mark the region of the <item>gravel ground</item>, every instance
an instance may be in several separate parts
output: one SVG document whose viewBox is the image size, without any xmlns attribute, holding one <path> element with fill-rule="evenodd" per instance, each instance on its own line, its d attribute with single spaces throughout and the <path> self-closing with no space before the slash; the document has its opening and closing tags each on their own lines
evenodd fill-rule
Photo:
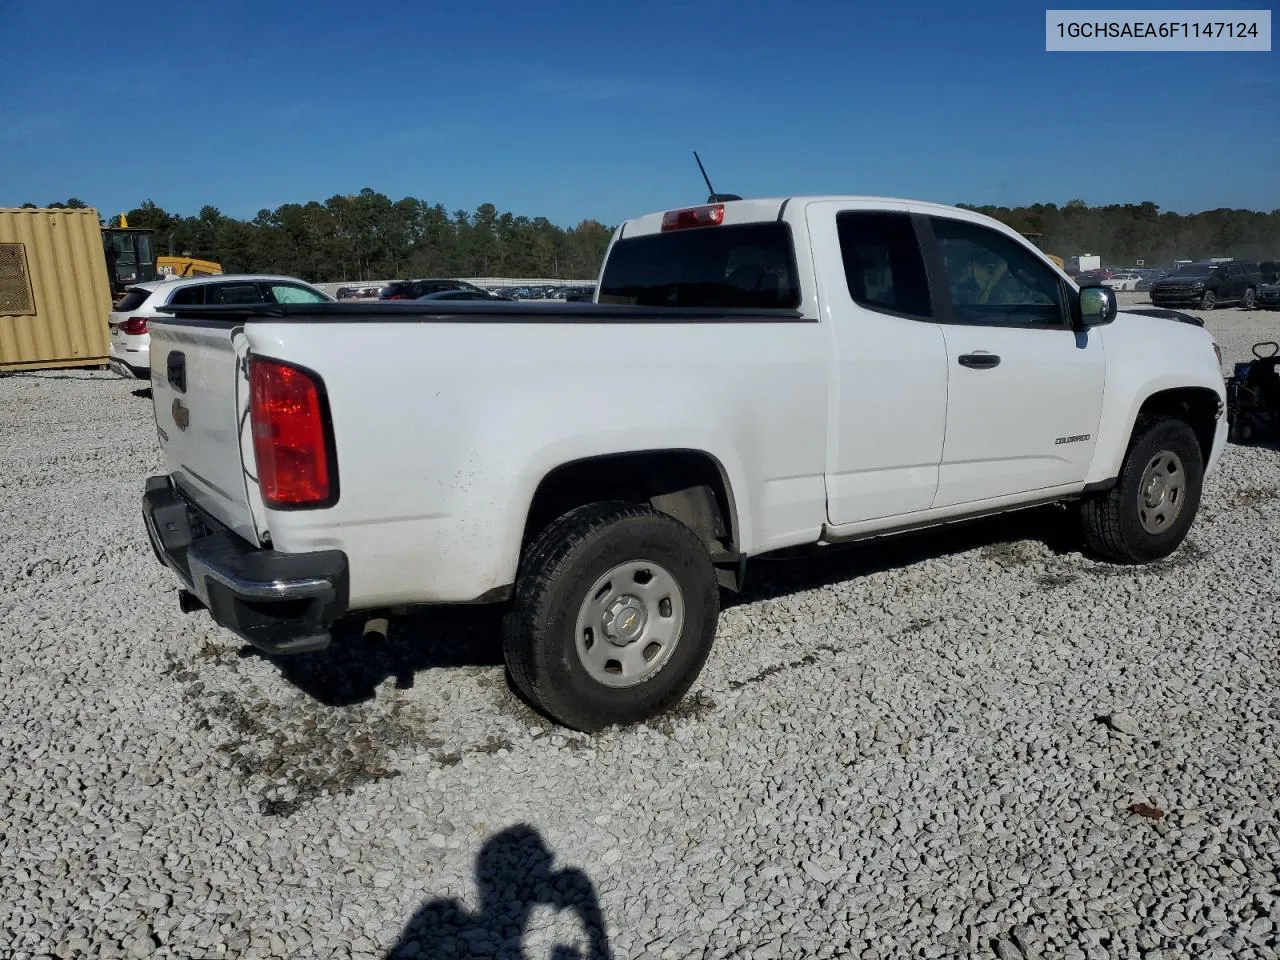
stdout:
<svg viewBox="0 0 1280 960">
<path fill-rule="evenodd" d="M 1280 496 L 1275 449 L 1230 447 L 1186 546 L 1165 564 L 1134 571 L 1088 562 L 1063 538 L 1052 511 L 803 560 L 760 563 L 748 594 L 723 613 L 716 649 L 694 695 L 670 718 L 592 739 L 547 726 L 509 693 L 503 677 L 492 610 L 438 610 L 417 616 L 379 643 L 353 634 L 337 651 L 275 663 L 250 652 L 199 614 L 178 613 L 173 580 L 151 558 L 137 510 L 143 477 L 159 468 L 149 401 L 107 373 L 0 377 L 0 957 L 381 957 L 492 956 L 737 957 L 1274 958 L 1280 935 L 1280 760 L 1276 752 Z M 1227 309 L 1208 315 L 1230 364 L 1257 339 L 1280 338 L 1280 317 Z"/>
</svg>

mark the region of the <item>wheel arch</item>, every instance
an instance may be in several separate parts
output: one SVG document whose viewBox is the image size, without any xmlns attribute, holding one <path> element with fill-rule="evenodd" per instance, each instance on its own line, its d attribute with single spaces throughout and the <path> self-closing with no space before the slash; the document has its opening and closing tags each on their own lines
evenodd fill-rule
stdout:
<svg viewBox="0 0 1280 960">
<path fill-rule="evenodd" d="M 1207 467 L 1212 457 L 1217 426 L 1222 414 L 1223 406 L 1220 395 L 1208 387 L 1187 386 L 1159 390 L 1146 397 L 1141 404 L 1130 427 L 1130 444 L 1143 418 L 1167 416 L 1183 420 L 1190 426 L 1195 434 L 1201 451 L 1202 461 Z"/>
<path fill-rule="evenodd" d="M 1086 480 L 1087 488 L 1103 487 L 1117 479 L 1143 417 L 1174 416 L 1186 421 L 1195 432 L 1207 473 L 1222 448 L 1217 436 L 1225 410 L 1225 380 L 1211 378 L 1216 371 L 1216 362 L 1210 352 L 1208 361 L 1215 369 L 1204 376 L 1187 377 L 1167 376 L 1148 381 L 1131 392 L 1121 382 L 1110 386 L 1099 428 L 1093 463 Z M 1116 403 L 1125 393 L 1134 398 L 1121 406 Z"/>
<path fill-rule="evenodd" d="M 728 470 L 719 458 L 705 450 L 682 447 L 619 451 L 589 455 L 560 463 L 544 471 L 535 485 L 525 510 L 521 549 L 558 517 L 579 506 L 605 500 L 645 503 L 689 526 L 703 540 L 717 565 L 736 568 L 746 539 L 738 496 Z"/>
</svg>

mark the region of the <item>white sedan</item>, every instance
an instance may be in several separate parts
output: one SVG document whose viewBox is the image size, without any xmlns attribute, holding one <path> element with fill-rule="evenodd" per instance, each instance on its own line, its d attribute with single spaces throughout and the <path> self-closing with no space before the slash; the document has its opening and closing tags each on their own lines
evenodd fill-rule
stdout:
<svg viewBox="0 0 1280 960">
<path fill-rule="evenodd" d="M 1117 291 L 1136 291 L 1138 282 L 1142 279 L 1138 273 L 1134 272 L 1119 272 L 1114 274 L 1109 278 L 1101 281 L 1102 285 L 1107 286 Z"/>
<path fill-rule="evenodd" d="M 150 338 L 148 326 L 150 320 L 167 315 L 161 312 L 164 307 L 181 305 L 282 303 L 312 303 L 333 301 L 332 297 L 304 281 L 291 277 L 264 275 L 222 275 L 189 279 L 147 281 L 129 287 L 124 296 L 107 318 L 110 331 L 108 366 L 122 376 L 150 380 Z"/>
</svg>

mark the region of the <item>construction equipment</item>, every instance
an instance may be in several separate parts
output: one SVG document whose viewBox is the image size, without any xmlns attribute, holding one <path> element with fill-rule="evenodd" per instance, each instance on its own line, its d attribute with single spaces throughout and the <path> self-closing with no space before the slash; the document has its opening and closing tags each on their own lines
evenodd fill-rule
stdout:
<svg viewBox="0 0 1280 960">
<path fill-rule="evenodd" d="M 148 228 L 129 228 L 125 215 L 121 213 L 119 227 L 102 227 L 102 239 L 112 300 L 116 300 L 123 295 L 129 285 L 157 279 L 157 267 L 152 240 L 153 231 Z"/>
<path fill-rule="evenodd" d="M 220 263 L 189 256 L 185 251 L 182 256 L 169 255 L 156 257 L 154 253 L 153 230 L 149 228 L 129 228 L 126 214 L 120 213 L 118 227 L 102 227 L 104 251 L 107 261 L 112 300 L 117 302 L 129 285 L 151 280 L 223 275 L 224 271 Z"/>
<path fill-rule="evenodd" d="M 1247 444 L 1263 436 L 1273 436 L 1280 419 L 1280 345 L 1273 341 L 1264 341 L 1253 345 L 1254 361 L 1235 363 L 1232 376 L 1226 380 L 1227 398 L 1228 438 L 1232 443 Z"/>
<path fill-rule="evenodd" d="M 163 256 L 156 258 L 157 272 L 160 277 L 173 279 L 206 276 L 217 276 L 224 273 L 221 263 L 185 256 Z"/>
</svg>

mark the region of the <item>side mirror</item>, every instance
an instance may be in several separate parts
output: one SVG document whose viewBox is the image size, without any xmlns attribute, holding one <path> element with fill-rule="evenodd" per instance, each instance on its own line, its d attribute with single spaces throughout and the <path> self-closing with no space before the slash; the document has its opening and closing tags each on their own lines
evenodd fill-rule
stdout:
<svg viewBox="0 0 1280 960">
<path fill-rule="evenodd" d="M 1077 311 L 1077 322 L 1079 330 L 1111 323 L 1118 313 L 1118 305 L 1115 293 L 1110 287 L 1095 285 L 1080 288 Z"/>
</svg>

